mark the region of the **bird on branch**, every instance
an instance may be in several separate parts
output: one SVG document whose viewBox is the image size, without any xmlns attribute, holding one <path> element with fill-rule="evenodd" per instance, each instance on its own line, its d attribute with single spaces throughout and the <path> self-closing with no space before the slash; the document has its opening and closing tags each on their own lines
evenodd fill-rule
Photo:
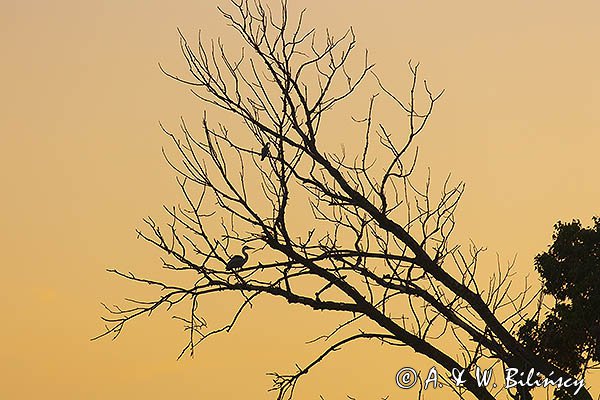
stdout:
<svg viewBox="0 0 600 400">
<path fill-rule="evenodd" d="M 268 142 L 266 142 L 263 147 L 261 151 L 261 161 L 270 156 L 270 148 L 269 150 L 270 143 Z"/>
<path fill-rule="evenodd" d="M 248 255 L 246 251 L 249 249 L 253 249 L 252 247 L 248 246 L 243 246 L 241 251 L 243 255 L 236 255 L 231 258 L 227 263 L 226 268 L 226 270 L 234 270 L 242 268 L 248 260 Z"/>
</svg>

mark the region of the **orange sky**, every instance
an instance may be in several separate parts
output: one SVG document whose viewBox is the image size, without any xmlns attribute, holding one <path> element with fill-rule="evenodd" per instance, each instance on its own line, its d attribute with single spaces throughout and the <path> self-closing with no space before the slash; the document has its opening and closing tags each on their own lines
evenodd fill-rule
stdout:
<svg viewBox="0 0 600 400">
<path fill-rule="evenodd" d="M 188 91 L 161 75 L 157 62 L 183 73 L 176 27 L 192 35 L 201 27 L 206 37 L 219 36 L 236 43 L 216 12 L 216 3 L 205 1 L 66 1 L 0 0 L 1 49 L 0 178 L 2 189 L 0 216 L 4 287 L 0 293 L 0 311 L 6 320 L 0 332 L 0 399 L 153 399 L 192 395 L 196 398 L 264 398 L 271 382 L 265 373 L 273 370 L 290 371 L 295 362 L 305 362 L 320 350 L 303 344 L 321 332 L 326 317 L 278 302 L 264 301 L 242 320 L 236 331 L 206 343 L 194 359 L 175 360 L 186 339 L 177 322 L 159 315 L 134 322 L 116 342 L 88 340 L 102 329 L 100 301 L 116 303 L 124 297 L 145 292 L 105 273 L 108 267 L 152 273 L 160 267 L 157 252 L 136 238 L 134 230 L 148 214 L 160 216 L 162 203 L 169 204 L 178 196 L 174 176 L 161 157 L 161 146 L 169 144 L 158 128 L 157 120 L 176 128 L 180 116 L 196 117 L 205 108 L 193 100 Z M 532 257 L 548 246 L 555 221 L 577 218 L 588 224 L 600 205 L 597 159 L 600 142 L 600 58 L 598 51 L 600 3 L 593 1 L 506 1 L 493 3 L 476 1 L 290 1 L 293 11 L 301 6 L 309 8 L 308 23 L 340 33 L 350 24 L 356 29 L 359 48 L 368 47 L 380 75 L 391 89 L 402 87 L 408 77 L 407 60 L 420 60 L 423 77 L 435 88 L 446 88 L 422 144 L 421 163 L 441 179 L 449 172 L 468 183 L 459 212 L 457 240 L 472 240 L 489 248 L 487 262 L 494 266 L 495 252 L 505 261 L 516 255 L 520 278 L 533 271 Z M 400 399 L 404 393 L 394 387 L 393 376 L 413 353 L 356 343 L 301 380 L 299 396 L 378 398 Z M 597 379 L 591 393 L 599 394 L 600 383 Z"/>
</svg>

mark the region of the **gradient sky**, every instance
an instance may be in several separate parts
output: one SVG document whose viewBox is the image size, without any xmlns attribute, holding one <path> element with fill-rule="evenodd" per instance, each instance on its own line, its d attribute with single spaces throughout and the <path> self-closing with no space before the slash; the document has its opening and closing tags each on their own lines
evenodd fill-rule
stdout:
<svg viewBox="0 0 600 400">
<path fill-rule="evenodd" d="M 304 363 L 320 350 L 303 343 L 320 333 L 327 317 L 264 299 L 233 333 L 205 343 L 194 359 L 175 360 L 186 339 L 178 323 L 160 314 L 137 321 L 116 341 L 88 341 L 102 330 L 100 302 L 117 303 L 124 297 L 147 293 L 104 272 L 108 267 L 151 273 L 161 267 L 157 252 L 136 238 L 134 230 L 146 215 L 161 216 L 161 204 L 172 204 L 178 194 L 174 176 L 161 157 L 161 146 L 169 144 L 157 125 L 159 120 L 175 128 L 180 116 L 195 117 L 205 109 L 181 86 L 161 75 L 157 62 L 176 72 L 183 72 L 176 27 L 193 36 L 200 27 L 206 37 L 221 36 L 234 50 L 237 43 L 210 1 L 0 1 L 1 50 L 0 177 L 2 188 L 0 218 L 3 264 L 0 309 L 5 321 L 0 332 L 0 399 L 153 399 L 191 395 L 195 398 L 265 398 L 270 384 L 266 371 L 291 371 L 295 362 Z M 532 258 L 548 246 L 555 221 L 579 218 L 586 224 L 599 213 L 598 152 L 600 145 L 600 57 L 598 52 L 600 3 L 596 1 L 452 1 L 313 1 L 290 1 L 292 11 L 305 6 L 309 11 L 307 24 L 341 33 L 349 24 L 355 28 L 359 48 L 367 47 L 380 75 L 392 90 L 402 88 L 408 78 L 407 60 L 420 61 L 422 74 L 434 88 L 446 88 L 422 144 L 421 162 L 441 179 L 449 172 L 468 183 L 459 212 L 457 240 L 472 240 L 490 249 L 484 261 L 495 267 L 496 252 L 503 261 L 517 256 L 519 278 L 533 273 Z M 403 392 L 394 387 L 393 375 L 413 357 L 411 351 L 386 349 L 374 344 L 356 344 L 337 354 L 301 381 L 299 396 L 379 398 L 402 399 Z M 599 394 L 600 379 L 596 379 L 591 394 Z"/>
</svg>

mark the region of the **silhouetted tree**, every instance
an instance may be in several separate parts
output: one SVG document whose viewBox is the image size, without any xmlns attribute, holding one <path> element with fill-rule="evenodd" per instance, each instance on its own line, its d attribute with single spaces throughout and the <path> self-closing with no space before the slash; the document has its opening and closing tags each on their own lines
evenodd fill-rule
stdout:
<svg viewBox="0 0 600 400">
<path fill-rule="evenodd" d="M 556 365 L 522 345 L 515 333 L 525 317 L 523 312 L 535 294 L 528 296 L 528 290 L 510 295 L 512 264 L 482 281 L 477 271 L 480 248 L 471 245 L 466 251 L 449 241 L 455 225 L 454 213 L 465 187 L 461 182 L 453 184 L 449 175 L 437 191 L 428 174 L 417 179 L 417 136 L 422 133 L 442 92 L 435 92 L 418 77 L 418 65 L 409 64 L 408 94 L 404 100 L 386 88 L 364 52 L 358 68 L 350 66 L 356 43 L 352 28 L 337 38 L 327 32 L 323 37 L 303 28 L 304 11 L 295 24 L 290 22 L 285 0 L 279 16 L 258 2 L 232 1 L 233 13 L 220 12 L 246 44 L 237 57 L 229 55 L 220 40 L 207 43 L 200 38 L 194 50 L 181 33 L 181 48 L 190 71 L 187 79 L 162 70 L 170 77 L 186 85 L 205 104 L 236 117 L 245 129 L 230 130 L 222 124 L 212 126 L 204 113 L 200 134 L 194 134 L 184 120 L 179 135 L 162 128 L 173 142 L 177 157 L 166 157 L 177 173 L 184 204 L 164 208 L 172 220 L 165 233 L 153 219 L 147 218 L 148 231 L 138 235 L 165 252 L 164 269 L 194 272 L 187 285 L 110 270 L 123 278 L 161 288 L 160 297 L 147 301 L 134 301 L 129 307 L 108 307 L 107 330 L 99 336 L 118 335 L 129 321 L 162 307 L 189 304 L 188 316 L 178 316 L 189 333 L 189 342 L 180 354 L 193 353 L 196 345 L 208 337 L 232 329 L 241 313 L 259 296 L 277 297 L 321 311 L 333 311 L 347 315 L 347 321 L 323 335 L 324 350 L 314 361 L 289 374 L 273 373 L 278 399 L 291 398 L 298 379 L 344 344 L 363 338 L 411 348 L 449 371 L 466 368 L 464 386 L 452 387 L 461 397 L 467 390 L 479 399 L 495 399 L 492 388 L 479 387 L 472 373 L 478 362 L 496 362 L 523 370 L 533 368 L 544 374 L 568 375 Z M 231 310 L 231 322 L 209 332 L 199 307 L 207 296 L 227 292 L 240 294 L 238 307 Z M 330 115 L 369 83 L 373 94 L 365 99 L 363 116 L 354 118 L 354 130 L 332 124 Z M 225 269 L 229 261 L 246 244 L 257 249 L 241 268 Z M 397 107 L 393 129 L 375 114 L 375 108 L 380 102 Z M 529 398 L 529 391 L 509 392 L 516 398 Z M 350 145 L 334 151 L 336 139 Z M 584 389 L 582 398 L 591 398 Z"/>
<path fill-rule="evenodd" d="M 583 228 L 578 220 L 568 223 L 559 222 L 554 226 L 553 242 L 547 251 L 540 254 L 535 258 L 535 266 L 542 279 L 544 294 L 550 297 L 555 303 L 549 308 L 541 301 L 537 315 L 533 318 L 528 319 L 520 330 L 519 334 L 525 344 L 546 359 L 555 363 L 571 374 L 583 377 L 588 370 L 599 366 L 600 358 L 600 218 L 593 218 L 594 225 L 589 228 Z M 562 393 L 561 398 L 569 398 L 568 394 Z M 547 310 L 542 317 L 542 309 Z"/>
</svg>

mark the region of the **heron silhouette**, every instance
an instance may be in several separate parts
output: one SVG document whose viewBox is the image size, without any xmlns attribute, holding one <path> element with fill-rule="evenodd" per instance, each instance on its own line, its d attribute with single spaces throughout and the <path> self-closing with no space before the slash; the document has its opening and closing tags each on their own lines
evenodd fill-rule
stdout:
<svg viewBox="0 0 600 400">
<path fill-rule="evenodd" d="M 226 268 L 226 270 L 234 270 L 242 268 L 244 266 L 248 259 L 248 255 L 246 251 L 246 250 L 250 249 L 254 249 L 252 247 L 248 246 L 243 246 L 241 250 L 241 251 L 243 255 L 236 255 L 231 258 L 227 263 Z"/>
<path fill-rule="evenodd" d="M 270 144 L 269 142 L 266 142 L 261 151 L 261 161 L 263 161 L 266 157 L 270 156 L 270 152 L 269 148 Z"/>
</svg>

